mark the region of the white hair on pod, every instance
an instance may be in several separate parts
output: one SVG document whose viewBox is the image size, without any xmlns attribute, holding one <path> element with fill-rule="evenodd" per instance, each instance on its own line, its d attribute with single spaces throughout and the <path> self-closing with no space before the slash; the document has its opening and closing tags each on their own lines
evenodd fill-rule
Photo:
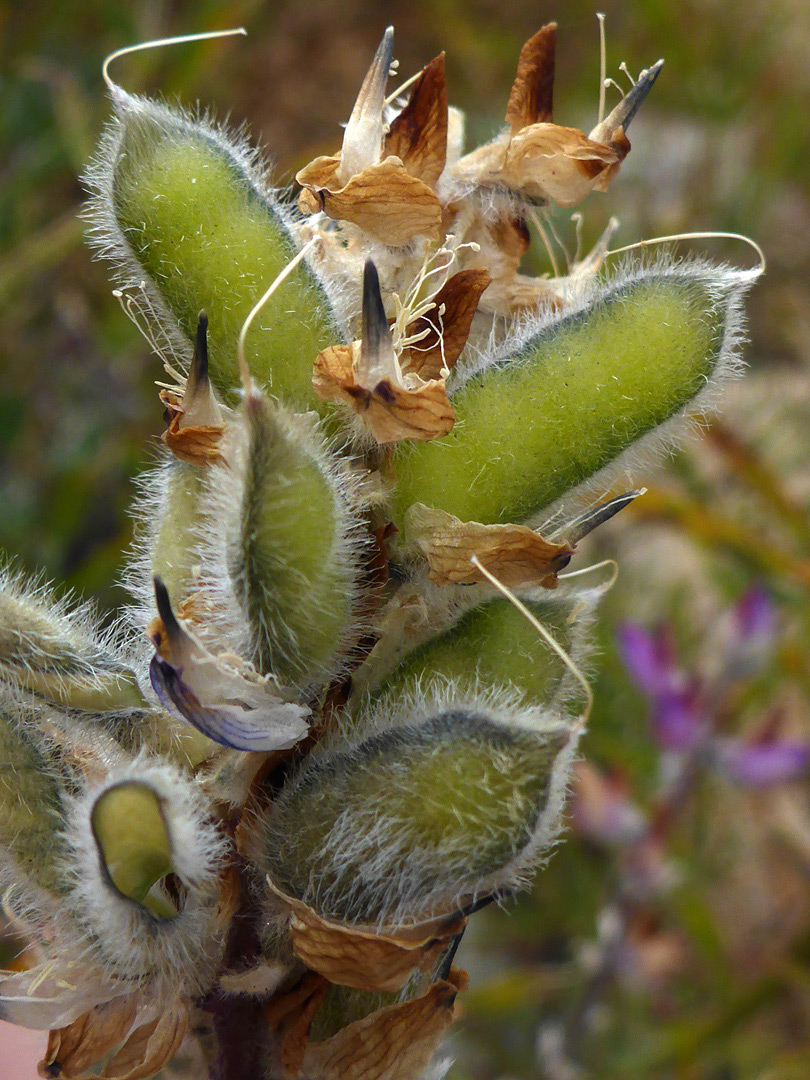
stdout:
<svg viewBox="0 0 810 1080">
<path fill-rule="evenodd" d="M 128 764 L 110 771 L 102 782 L 89 782 L 83 794 L 70 802 L 65 836 L 67 847 L 64 870 L 72 883 L 64 905 L 87 935 L 87 953 L 113 977 L 134 980 L 168 977 L 176 983 L 178 992 L 197 994 L 209 987 L 225 945 L 218 923 L 219 877 L 226 851 L 226 842 L 211 816 L 210 807 L 197 785 L 178 770 L 142 754 Z M 184 890 L 176 918 L 159 918 L 115 889 L 103 864 L 90 820 L 94 807 L 101 794 L 128 781 L 147 786 L 158 797 L 170 842 L 172 867 Z"/>
</svg>

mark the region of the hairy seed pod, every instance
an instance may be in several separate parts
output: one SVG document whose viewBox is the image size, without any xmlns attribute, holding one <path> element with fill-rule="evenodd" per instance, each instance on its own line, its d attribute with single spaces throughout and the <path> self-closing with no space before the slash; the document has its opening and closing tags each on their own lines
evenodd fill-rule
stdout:
<svg viewBox="0 0 810 1080">
<path fill-rule="evenodd" d="M 199 310 L 205 308 L 210 319 L 210 371 L 214 383 L 229 390 L 237 375 L 237 340 L 247 314 L 298 250 L 290 218 L 269 186 L 257 153 L 205 119 L 114 89 L 115 117 L 106 133 L 98 157 L 86 178 L 94 197 L 88 212 L 98 252 L 114 262 L 120 282 L 137 288 L 144 280 L 165 319 L 165 331 L 176 340 L 178 326 L 188 342 L 194 339 Z M 321 408 L 311 388 L 311 361 L 339 335 L 322 285 L 307 265 L 299 265 L 258 314 L 247 339 L 247 357 L 254 375 L 271 388 L 273 393 L 300 409 Z"/>
<path fill-rule="evenodd" d="M 567 681 L 568 669 L 556 653 L 539 638 L 537 631 L 507 599 L 497 598 L 467 611 L 451 626 L 407 654 L 400 664 L 370 690 L 369 695 L 375 699 L 382 695 L 402 696 L 443 684 L 497 686 L 519 691 L 526 702 L 559 703 L 559 694 Z M 593 589 L 535 593 L 524 597 L 524 603 L 574 661 L 581 664 L 587 653 L 587 637 L 600 591 Z"/>
<path fill-rule="evenodd" d="M 718 384 L 739 372 L 738 348 L 742 339 L 742 296 L 757 275 L 699 262 L 673 263 L 662 260 L 650 267 L 618 275 L 578 312 L 527 325 L 518 349 L 467 378 L 451 397 L 457 424 L 445 439 L 397 447 L 394 464 L 398 485 L 394 498 L 394 519 L 399 525 L 409 506 L 418 501 L 464 520 L 491 523 L 524 522 L 610 466 L 620 464 L 625 452 L 644 448 L 642 440 L 667 440 L 670 421 L 707 411 Z"/>
<path fill-rule="evenodd" d="M 577 738 L 557 714 L 519 712 L 513 708 L 460 702 L 444 709 L 426 706 L 424 700 L 401 704 L 404 722 L 362 739 L 352 746 L 309 759 L 282 791 L 272 810 L 256 829 L 272 883 L 325 917 L 366 924 L 397 925 L 452 911 L 461 905 L 520 883 L 559 832 L 563 793 Z"/>
<path fill-rule="evenodd" d="M 88 606 L 69 609 L 66 601 L 58 600 L 46 589 L 26 581 L 20 576 L 5 570 L 0 573 L 0 681 L 30 692 L 54 705 L 87 712 L 123 711 L 137 709 L 146 705 L 134 673 L 113 637 L 100 631 Z"/>
<path fill-rule="evenodd" d="M 60 835 L 64 824 L 64 811 L 58 774 L 46 751 L 45 739 L 36 725 L 33 711 L 8 690 L 0 687 L 0 882 L 5 884 L 31 885 L 56 895 L 67 888 L 59 864 L 64 849 Z"/>
<path fill-rule="evenodd" d="M 224 843 L 210 817 L 206 803 L 197 786 L 170 765 L 139 759 L 111 770 L 102 784 L 89 784 L 86 792 L 71 805 L 66 835 L 69 851 L 67 866 L 74 885 L 64 904 L 89 937 L 101 965 L 111 974 L 127 980 L 174 974 L 180 985 L 196 991 L 205 985 L 222 950 L 218 906 L 220 898 L 219 873 Z M 174 883 L 170 894 L 163 885 L 169 874 Z"/>
<path fill-rule="evenodd" d="M 271 672 L 282 684 L 309 685 L 332 675 L 347 646 L 357 579 L 356 526 L 349 511 L 351 490 L 336 461 L 330 461 L 320 436 L 308 419 L 289 416 L 256 391 L 247 397 L 226 453 L 233 470 L 219 470 L 221 516 L 215 515 L 226 545 L 221 554 L 238 603 L 240 620 L 250 635 L 244 652 L 261 672 Z"/>
</svg>

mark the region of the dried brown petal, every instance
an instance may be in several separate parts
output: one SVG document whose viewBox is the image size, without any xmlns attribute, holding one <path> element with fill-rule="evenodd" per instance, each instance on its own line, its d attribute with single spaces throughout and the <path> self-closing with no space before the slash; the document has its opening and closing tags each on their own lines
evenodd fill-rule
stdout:
<svg viewBox="0 0 810 1080">
<path fill-rule="evenodd" d="M 328 980 L 309 970 L 291 990 L 272 999 L 265 1008 L 265 1018 L 269 1027 L 278 1031 L 281 1048 L 281 1062 L 286 1075 L 293 1077 L 298 1075 L 306 1053 L 313 1019 L 329 988 Z"/>
<path fill-rule="evenodd" d="M 143 1080 L 152 1076 L 174 1057 L 186 1034 L 189 1018 L 189 1007 L 187 1002 L 182 999 L 166 1004 L 157 1019 L 135 1029 L 124 1045 L 105 1066 L 98 1075 L 99 1080 Z"/>
<path fill-rule="evenodd" d="M 435 982 L 425 994 L 415 1000 L 383 1008 L 343 1029 L 331 1038 L 319 1044 L 310 1044 L 304 1060 L 303 1072 L 309 1080 L 411 1080 L 426 1067 L 433 1055 L 445 1030 L 454 1020 L 456 995 L 464 988 L 464 973 L 453 970 L 447 979 Z"/>
<path fill-rule="evenodd" d="M 409 173 L 434 188 L 445 166 L 447 153 L 448 107 L 445 74 L 445 54 L 442 53 L 427 65 L 411 90 L 409 102 L 393 121 L 385 140 L 385 154 L 399 157 Z"/>
<path fill-rule="evenodd" d="M 547 588 L 556 588 L 557 574 L 569 561 L 574 549 L 566 543 L 558 544 L 547 541 L 531 528 L 518 525 L 485 525 L 474 522 L 463 522 L 452 515 L 417 503 L 409 508 L 405 520 L 406 536 L 420 548 L 428 559 L 430 580 L 437 584 L 471 584 L 484 582 L 488 580 L 470 560 L 473 555 L 504 584 L 512 588 L 542 585 Z"/>
<path fill-rule="evenodd" d="M 599 176 L 609 166 L 619 162 L 619 152 L 613 147 L 592 141 L 580 130 L 547 123 L 538 123 L 525 128 L 510 138 L 498 140 L 467 155 L 456 164 L 453 171 L 458 180 L 485 186 L 504 187 L 537 204 L 545 204 L 549 199 L 561 207 L 572 207 L 581 202 L 594 187 Z"/>
<path fill-rule="evenodd" d="M 442 215 L 441 205 L 433 192 L 423 181 L 410 174 L 398 158 L 389 156 L 379 163 L 368 167 L 351 177 L 344 186 L 337 186 L 335 176 L 340 164 L 340 157 L 319 157 L 297 173 L 296 179 L 318 199 L 317 207 L 334 219 L 353 222 L 374 238 L 390 246 L 399 247 L 418 235 L 438 236 Z"/>
<path fill-rule="evenodd" d="M 400 989 L 414 970 L 429 971 L 451 941 L 466 925 L 466 918 L 454 914 L 405 928 L 387 929 L 378 933 L 372 927 L 352 926 L 322 917 L 304 903 L 284 894 L 268 881 L 268 886 L 290 910 L 290 933 L 294 952 L 305 965 L 333 983 L 367 991 L 395 991 Z"/>
<path fill-rule="evenodd" d="M 163 391 L 160 396 L 165 407 L 169 422 L 167 430 L 161 435 L 161 439 L 177 458 L 192 465 L 204 467 L 225 462 L 220 452 L 220 447 L 225 428 L 222 423 L 184 426 L 184 411 L 177 399 L 171 392 Z"/>
<path fill-rule="evenodd" d="M 424 380 L 438 379 L 455 364 L 466 343 L 472 322 L 482 294 L 492 280 L 487 270 L 482 268 L 460 271 L 451 277 L 434 298 L 434 309 L 407 326 L 405 335 L 409 337 L 427 330 L 427 335 L 414 346 L 404 350 L 401 359 L 402 375 L 414 373 Z M 441 317 L 441 334 L 438 313 L 443 306 L 445 311 Z"/>
<path fill-rule="evenodd" d="M 514 134 L 524 127 L 539 122 L 550 122 L 552 118 L 554 77 L 555 73 L 555 54 L 557 35 L 557 23 L 550 23 L 542 28 L 525 43 L 520 53 L 515 80 L 511 90 L 506 113 L 506 120 Z"/>
<path fill-rule="evenodd" d="M 45 1056 L 38 1066 L 40 1076 L 47 1078 L 59 1077 L 68 1080 L 81 1077 L 126 1038 L 136 1017 L 138 1001 L 136 995 L 126 995 L 95 1007 L 64 1028 L 50 1032 Z"/>
<path fill-rule="evenodd" d="M 445 435 L 453 428 L 454 414 L 446 393 L 444 379 L 417 380 L 413 388 L 395 384 L 388 379 L 382 380 L 372 387 L 366 386 L 359 375 L 360 343 L 356 342 L 349 346 L 332 346 L 321 352 L 315 362 L 312 384 L 316 394 L 323 400 L 335 400 L 350 404 L 377 441 L 382 444 L 409 439 L 424 441 Z"/>
</svg>

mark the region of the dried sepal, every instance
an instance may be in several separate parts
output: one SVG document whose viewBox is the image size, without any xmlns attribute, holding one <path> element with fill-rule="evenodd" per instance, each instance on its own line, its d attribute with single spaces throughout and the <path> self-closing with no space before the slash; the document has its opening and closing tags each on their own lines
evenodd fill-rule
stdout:
<svg viewBox="0 0 810 1080">
<path fill-rule="evenodd" d="M 282 892 L 268 879 L 268 888 L 290 913 L 289 930 L 294 953 L 310 969 L 319 973 L 332 983 L 365 991 L 400 991 L 415 970 L 429 972 L 454 937 L 465 928 L 466 918 L 456 912 L 409 926 L 376 928 L 350 924 L 321 916 L 308 905 Z"/>
<path fill-rule="evenodd" d="M 313 1020 L 329 989 L 329 983 L 324 977 L 313 971 L 308 971 L 294 987 L 270 1000 L 264 1011 L 264 1017 L 268 1027 L 277 1032 L 280 1045 L 280 1060 L 286 1076 L 291 1077 L 297 1076 L 305 1056 Z"/>
<path fill-rule="evenodd" d="M 315 361 L 313 383 L 316 394 L 324 400 L 342 401 L 350 406 L 378 443 L 385 444 L 409 439 L 423 441 L 446 435 L 453 428 L 454 416 L 446 391 L 446 371 L 438 378 L 425 378 L 413 369 L 404 372 L 396 352 L 382 302 L 378 275 L 373 262 L 367 261 L 364 273 L 362 338 L 347 346 L 333 346 L 321 352 Z"/>
<path fill-rule="evenodd" d="M 427 1066 L 448 1026 L 454 1021 L 456 995 L 465 988 L 466 974 L 452 968 L 447 977 L 432 984 L 426 993 L 411 1001 L 386 1007 L 350 1025 L 322 1043 L 310 1044 L 304 1060 L 302 1073 L 311 1080 L 411 1080 Z"/>
<path fill-rule="evenodd" d="M 553 87 L 555 72 L 555 57 L 557 34 L 557 23 L 549 23 L 544 26 L 523 45 L 519 58 L 516 75 L 509 97 L 506 113 L 506 120 L 513 134 L 530 124 L 551 122 L 553 109 Z"/>
<path fill-rule="evenodd" d="M 420 549 L 428 560 L 430 580 L 437 584 L 477 584 L 489 581 L 471 561 L 473 555 L 506 586 L 513 588 L 524 588 L 540 585 L 546 588 L 556 588 L 558 572 L 568 564 L 575 548 L 567 543 L 555 543 L 545 539 L 536 531 L 522 525 L 485 525 L 475 522 L 465 522 L 448 513 L 418 503 L 411 506 L 405 516 L 406 537 Z"/>
<path fill-rule="evenodd" d="M 125 1040 L 131 1029 L 137 1014 L 137 1000 L 135 995 L 129 994 L 97 1006 L 66 1026 L 50 1032 L 45 1054 L 39 1065 L 39 1073 L 43 1078 L 62 1077 L 68 1080 L 80 1077 Z"/>
<path fill-rule="evenodd" d="M 448 130 L 448 106 L 445 73 L 445 56 L 443 52 L 426 66 L 412 88 L 408 103 L 394 119 L 385 138 L 385 153 L 399 158 L 409 173 L 434 189 L 445 167 L 447 156 Z"/>
<path fill-rule="evenodd" d="M 173 714 L 191 724 L 214 742 L 236 749 L 256 751 L 289 748 L 306 736 L 308 710 L 286 698 L 271 676 L 262 676 L 235 654 L 214 655 L 192 634 L 183 628 L 174 613 L 165 586 L 156 578 L 155 587 L 159 616 L 150 626 L 149 633 L 156 650 L 149 669 L 152 686 L 161 703 Z"/>
<path fill-rule="evenodd" d="M 98 1074 L 98 1080 L 146 1080 L 171 1061 L 178 1050 L 187 1032 L 189 1021 L 189 1004 L 184 998 L 167 1001 L 156 1018 L 135 1028 L 119 1051 L 107 1062 Z"/>
</svg>

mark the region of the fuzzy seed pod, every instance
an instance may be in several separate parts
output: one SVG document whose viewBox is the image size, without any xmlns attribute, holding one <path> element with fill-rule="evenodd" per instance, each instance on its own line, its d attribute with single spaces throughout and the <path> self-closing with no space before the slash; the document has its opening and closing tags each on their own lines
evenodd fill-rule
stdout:
<svg viewBox="0 0 810 1080">
<path fill-rule="evenodd" d="M 213 515 L 219 538 L 224 538 L 224 550 L 215 544 L 210 575 L 215 580 L 221 577 L 223 563 L 237 604 L 232 623 L 247 633 L 238 650 L 263 673 L 269 672 L 286 685 L 309 686 L 331 677 L 347 650 L 357 585 L 357 523 L 351 518 L 351 485 L 336 459 L 330 460 L 323 440 L 308 418 L 293 418 L 254 390 L 246 399 L 224 450 L 231 469 L 216 470 Z"/>
<path fill-rule="evenodd" d="M 173 767 L 139 758 L 128 765 L 112 769 L 102 784 L 93 784 L 71 805 L 66 836 L 69 848 L 68 873 L 74 885 L 64 903 L 92 942 L 99 961 L 108 974 L 125 979 L 172 976 L 189 991 L 204 988 L 223 947 L 219 920 L 227 914 L 218 908 L 223 840 L 209 816 L 208 809 L 198 788 Z M 161 883 L 171 874 L 175 883 L 171 895 Z"/>
<path fill-rule="evenodd" d="M 370 697 L 409 695 L 443 685 L 472 688 L 476 685 L 503 687 L 520 692 L 527 703 L 538 702 L 558 706 L 561 694 L 568 689 L 568 670 L 558 656 L 540 640 L 535 629 L 508 600 L 497 598 L 468 610 L 452 625 L 408 654 L 397 667 L 381 680 L 368 691 Z M 581 664 L 587 655 L 587 638 L 601 590 L 564 590 L 557 593 L 535 592 L 523 598 L 528 608 L 576 663 Z M 366 707 L 367 697 L 353 706 L 356 711 Z M 355 680 L 356 685 L 362 681 L 362 668 Z"/>
<path fill-rule="evenodd" d="M 759 273 L 735 271 L 699 261 L 677 263 L 662 259 L 650 267 L 620 273 L 575 313 L 545 317 L 527 322 L 515 347 L 479 371 L 468 371 L 451 397 L 457 424 L 445 439 L 397 447 L 394 463 L 398 484 L 394 499 L 394 521 L 401 523 L 409 506 L 418 501 L 467 521 L 490 523 L 524 522 L 610 466 L 620 465 L 628 450 L 636 454 L 649 440 L 667 441 L 670 421 L 710 410 L 717 385 L 740 372 L 739 350 L 743 329 L 742 297 Z"/>
<path fill-rule="evenodd" d="M 30 885 L 56 895 L 66 887 L 58 864 L 63 848 L 60 836 L 63 825 L 64 811 L 58 773 L 46 750 L 46 744 L 30 707 L 6 689 L 0 687 L 0 881 L 4 884 Z"/>
<path fill-rule="evenodd" d="M 242 138 L 230 136 L 206 120 L 144 98 L 132 96 L 116 87 L 113 95 L 115 115 L 103 139 L 97 159 L 85 178 L 94 197 L 88 210 L 97 251 L 115 264 L 117 277 L 124 286 L 138 288 L 144 282 L 170 340 L 178 341 L 178 325 L 187 342 L 193 341 L 200 309 L 205 308 L 211 321 L 210 354 L 212 380 L 226 390 L 236 380 L 236 344 L 243 322 L 254 304 L 296 253 L 297 244 L 290 218 L 267 183 L 265 167 Z M 259 314 L 247 339 L 247 357 L 254 375 L 276 394 L 300 409 L 320 408 L 311 388 L 311 363 L 321 350 L 339 335 L 322 285 L 308 266 L 299 265 Z"/>
<path fill-rule="evenodd" d="M 451 708 L 426 705 L 424 700 L 401 703 L 403 722 L 344 747 L 310 759 L 285 787 L 271 812 L 257 824 L 257 836 L 271 881 L 290 896 L 303 901 L 324 917 L 369 925 L 395 926 L 450 912 L 494 892 L 516 887 L 545 853 L 559 831 L 563 795 L 577 737 L 559 715 L 546 712 L 522 713 L 510 704 L 468 703 L 456 697 Z"/>
</svg>

